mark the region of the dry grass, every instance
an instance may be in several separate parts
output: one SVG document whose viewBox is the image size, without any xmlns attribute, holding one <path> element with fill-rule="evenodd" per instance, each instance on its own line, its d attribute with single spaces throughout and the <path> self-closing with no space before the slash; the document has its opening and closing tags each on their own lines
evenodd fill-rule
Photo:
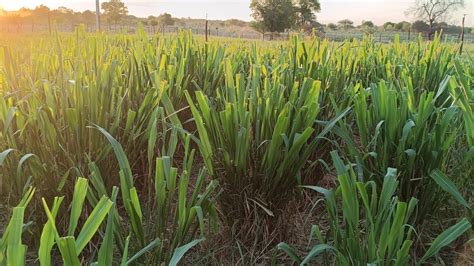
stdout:
<svg viewBox="0 0 474 266">
<path fill-rule="evenodd" d="M 312 191 L 307 190 L 303 190 L 287 204 L 279 216 L 278 220 L 273 220 L 274 226 L 274 230 L 264 226 L 258 227 L 255 223 L 242 226 L 239 226 L 240 230 L 247 230 L 238 232 L 226 223 L 221 220 L 218 231 L 208 237 L 208 240 L 187 255 L 185 264 L 194 265 L 267 265 L 271 263 L 273 256 L 277 256 L 279 264 L 291 264 L 292 262 L 281 253 L 276 253 L 274 248 L 276 243 L 283 241 L 288 243 L 302 251 L 307 251 L 309 248 L 309 233 L 314 224 L 318 224 L 323 233 L 327 230 L 328 224 L 323 197 Z M 336 187 L 336 178 L 332 175 L 325 175 L 320 181 L 318 185 L 328 189 Z M 257 233 L 264 236 L 264 239 L 249 244 L 247 240 Z M 246 235 L 247 244 L 242 241 L 236 240 L 235 235 Z M 259 229 L 263 231 L 254 232 Z"/>
</svg>

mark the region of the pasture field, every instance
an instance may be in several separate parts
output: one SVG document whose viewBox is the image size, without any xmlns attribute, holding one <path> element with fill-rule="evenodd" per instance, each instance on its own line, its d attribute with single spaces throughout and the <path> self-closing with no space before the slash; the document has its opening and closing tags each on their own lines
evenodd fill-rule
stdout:
<svg viewBox="0 0 474 266">
<path fill-rule="evenodd" d="M 474 264 L 473 252 L 474 126 L 474 62 L 472 45 L 467 45 L 463 54 L 459 55 L 459 45 L 423 41 L 378 43 L 369 37 L 359 41 L 332 42 L 322 39 L 304 39 L 294 36 L 282 43 L 231 39 L 213 39 L 208 42 L 185 31 L 173 36 L 151 36 L 142 31 L 135 34 L 90 34 L 78 29 L 74 34 L 0 35 L 0 218 L 0 265 L 97 265 L 258 264 L 375 265 Z"/>
</svg>

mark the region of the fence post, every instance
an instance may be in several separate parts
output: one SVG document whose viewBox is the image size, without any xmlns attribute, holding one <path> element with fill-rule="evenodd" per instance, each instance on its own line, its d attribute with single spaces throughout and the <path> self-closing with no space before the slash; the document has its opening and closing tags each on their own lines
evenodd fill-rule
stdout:
<svg viewBox="0 0 474 266">
<path fill-rule="evenodd" d="M 208 42 L 208 17 L 206 13 L 205 29 L 205 41 Z"/>
<path fill-rule="evenodd" d="M 100 9 L 99 0 L 96 0 L 96 17 L 97 31 L 101 31 L 100 14 Z"/>
<path fill-rule="evenodd" d="M 464 14 L 463 17 L 462 21 L 461 36 L 460 54 L 462 54 L 463 49 L 464 37 L 464 32 L 465 20 L 466 14 Z"/>
</svg>

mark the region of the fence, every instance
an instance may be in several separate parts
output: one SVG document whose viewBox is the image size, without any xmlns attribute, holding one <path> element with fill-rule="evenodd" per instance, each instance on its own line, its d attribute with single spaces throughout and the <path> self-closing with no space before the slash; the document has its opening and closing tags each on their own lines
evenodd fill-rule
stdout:
<svg viewBox="0 0 474 266">
<path fill-rule="evenodd" d="M 250 39 L 279 40 L 286 40 L 291 33 L 270 33 L 262 34 L 252 30 L 247 27 L 221 28 L 211 26 L 208 31 L 210 37 L 216 36 L 220 37 Z M 42 24 L 0 24 L 0 32 L 21 33 L 28 33 L 49 32 L 49 26 Z M 154 34 L 159 32 L 163 34 L 171 34 L 179 32 L 181 30 L 190 30 L 196 35 L 204 35 L 205 31 L 204 27 L 198 26 L 191 26 L 181 25 L 177 26 L 155 27 L 145 24 L 144 29 L 150 34 Z M 394 40 L 396 34 L 401 41 L 412 41 L 417 39 L 420 34 L 412 32 L 392 32 L 385 31 L 381 32 L 376 32 L 372 33 L 374 40 L 386 43 Z M 361 31 L 329 31 L 316 34 L 320 37 L 335 41 L 341 41 L 351 39 L 362 39 L 366 34 Z M 135 33 L 137 29 L 136 25 L 129 24 L 125 25 L 103 25 L 102 30 L 108 32 L 121 33 Z M 69 32 L 73 32 L 78 25 L 73 23 L 53 24 L 51 31 Z M 443 34 L 441 40 L 448 42 L 457 42 L 459 39 L 459 34 Z M 85 30 L 91 32 L 96 31 L 96 24 L 82 24 Z M 474 34 L 470 33 L 465 35 L 464 39 L 465 43 L 474 43 Z M 426 34 L 421 36 L 426 40 Z"/>
</svg>

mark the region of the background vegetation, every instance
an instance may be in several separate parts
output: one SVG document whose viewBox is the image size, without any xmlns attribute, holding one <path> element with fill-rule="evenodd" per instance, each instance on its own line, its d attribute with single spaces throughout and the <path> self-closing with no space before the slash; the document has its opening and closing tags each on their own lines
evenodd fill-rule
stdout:
<svg viewBox="0 0 474 266">
<path fill-rule="evenodd" d="M 451 25 L 453 20 L 450 14 L 463 6 L 463 1 L 455 0 L 417 1 L 407 13 L 411 15 L 411 21 L 388 21 L 380 25 L 376 25 L 371 21 L 362 21 L 359 26 L 349 19 L 344 19 L 334 23 L 322 24 L 317 21 L 317 14 L 322 9 L 319 0 L 300 0 L 296 1 L 280 0 L 256 0 L 251 2 L 252 15 L 255 20 L 250 22 L 234 19 L 208 21 L 208 33 L 213 36 L 238 37 L 256 39 L 262 38 L 271 39 L 286 39 L 289 32 L 303 32 L 307 34 L 315 33 L 326 38 L 339 41 L 354 38 L 362 39 L 365 33 L 377 36 L 376 40 L 387 42 L 393 40 L 395 34 L 399 34 L 401 38 L 413 40 L 420 34 L 426 39 L 430 39 L 437 32 L 442 32 L 451 41 L 458 41 L 462 30 L 460 25 Z M 0 10 L 0 32 L 47 32 L 60 31 L 73 32 L 76 27 L 82 24 L 86 30 L 92 32 L 97 30 L 95 11 L 87 10 L 80 13 L 66 7 L 51 9 L 43 4 L 33 9 L 25 8 L 15 11 L 8 11 Z M 102 3 L 101 12 L 102 30 L 110 32 L 124 32 L 135 33 L 140 22 L 148 33 L 176 33 L 183 29 L 190 29 L 195 34 L 205 34 L 206 19 L 190 18 L 176 18 L 167 13 L 143 18 L 129 14 L 127 6 L 121 1 L 116 0 Z M 474 42 L 474 33 L 470 27 L 464 28 L 465 42 Z M 430 5 L 428 9 L 436 11 L 432 14 L 425 14 L 423 5 Z"/>
<path fill-rule="evenodd" d="M 2 213 L 9 218 L 2 222 L 2 237 L 0 243 L 0 265 L 16 262 L 51 264 L 62 262 L 73 265 L 96 262 L 100 265 L 158 263 L 220 263 L 247 264 L 276 262 L 365 264 L 376 261 L 381 264 L 472 262 L 471 229 L 472 216 L 473 104 L 473 63 L 469 51 L 460 56 L 458 45 L 441 44 L 438 37 L 432 42 L 403 42 L 398 39 L 388 44 L 377 43 L 369 36 L 361 41 L 332 42 L 322 39 L 301 39 L 296 35 L 287 42 L 255 42 L 220 39 L 207 42 L 184 31 L 175 37 L 148 36 L 143 29 L 134 35 L 89 34 L 79 27 L 74 34 L 37 35 L 33 36 L 10 35 L 0 39 L 0 149 Z"/>
<path fill-rule="evenodd" d="M 83 265 L 271 264 L 376 265 L 473 264 L 474 116 L 474 48 L 457 27 L 442 22 L 465 3 L 457 0 L 419 0 L 410 11 L 418 20 L 414 22 L 385 23 L 380 27 L 367 20 L 357 27 L 348 18 L 335 24 L 320 25 L 315 18 L 321 7 L 317 0 L 256 0 L 251 3 L 254 22 L 177 19 L 166 13 L 157 17 L 139 18 L 129 15 L 127 6 L 119 0 L 102 3 L 102 31 L 96 31 L 93 11 L 78 13 L 63 7 L 53 10 L 43 6 L 0 14 L 6 32 L 0 38 L 0 265 Z M 192 32 L 204 28 L 218 34 L 221 30 L 239 29 L 280 42 L 226 38 L 195 36 Z M 330 37 L 333 32 L 343 33 L 343 38 Z"/>
</svg>

